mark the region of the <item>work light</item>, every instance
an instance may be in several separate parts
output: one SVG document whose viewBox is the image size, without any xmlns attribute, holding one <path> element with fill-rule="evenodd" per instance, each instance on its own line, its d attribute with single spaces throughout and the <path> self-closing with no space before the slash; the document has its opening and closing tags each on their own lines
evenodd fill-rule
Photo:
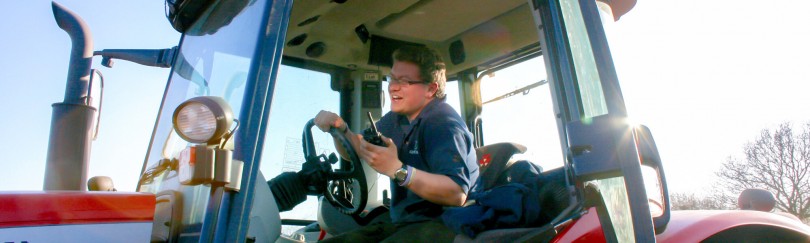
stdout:
<svg viewBox="0 0 810 243">
<path fill-rule="evenodd" d="M 178 135 L 185 140 L 192 143 L 205 143 L 211 145 L 220 143 L 222 139 L 229 131 L 233 123 L 233 114 L 229 105 L 222 98 L 214 96 L 200 96 L 188 100 L 180 104 L 173 114 L 173 122 L 174 128 Z"/>
</svg>

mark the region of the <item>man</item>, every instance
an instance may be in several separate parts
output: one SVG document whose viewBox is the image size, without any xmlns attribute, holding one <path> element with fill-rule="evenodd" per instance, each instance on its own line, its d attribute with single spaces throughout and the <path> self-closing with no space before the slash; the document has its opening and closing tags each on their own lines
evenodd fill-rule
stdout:
<svg viewBox="0 0 810 243">
<path fill-rule="evenodd" d="M 442 214 L 444 206 L 460 206 L 465 203 L 467 196 L 478 177 L 478 170 L 472 135 L 467 129 L 465 123 L 453 108 L 445 102 L 445 65 L 437 53 L 425 47 L 404 47 L 394 52 L 389 84 L 391 111 L 383 116 L 376 124 L 383 137 L 386 146 L 377 146 L 363 140 L 361 135 L 353 134 L 342 119 L 332 112 L 322 111 L 315 118 L 316 125 L 323 131 L 327 131 L 332 127 L 338 128 L 347 135 L 359 157 L 378 172 L 391 178 L 392 201 L 391 206 L 391 224 L 372 225 L 331 238 L 336 241 L 357 242 L 404 241 L 452 241 L 455 234 L 436 219 Z"/>
</svg>

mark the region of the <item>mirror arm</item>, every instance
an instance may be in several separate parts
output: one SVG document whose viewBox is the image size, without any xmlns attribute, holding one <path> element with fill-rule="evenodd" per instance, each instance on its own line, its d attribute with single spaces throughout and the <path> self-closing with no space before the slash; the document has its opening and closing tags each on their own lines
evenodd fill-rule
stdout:
<svg viewBox="0 0 810 243">
<path fill-rule="evenodd" d="M 170 68 L 174 60 L 177 50 L 177 46 L 165 49 L 104 49 L 100 51 L 95 51 L 93 56 L 102 56 L 102 65 L 103 65 L 111 69 L 113 65 L 112 58 L 130 61 L 146 66 L 166 68 Z"/>
</svg>

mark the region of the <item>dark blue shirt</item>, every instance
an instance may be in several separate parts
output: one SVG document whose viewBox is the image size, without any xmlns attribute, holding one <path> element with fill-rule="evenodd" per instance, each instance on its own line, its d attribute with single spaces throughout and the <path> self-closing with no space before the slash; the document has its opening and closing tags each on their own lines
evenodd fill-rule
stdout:
<svg viewBox="0 0 810 243">
<path fill-rule="evenodd" d="M 479 169 L 473 144 L 473 136 L 468 130 L 463 120 L 453 108 L 442 99 L 437 98 L 424 107 L 420 113 L 414 120 L 409 122 L 406 116 L 390 112 L 384 115 L 376 124 L 380 132 L 385 136 L 391 138 L 398 148 L 398 157 L 404 163 L 417 169 L 435 174 L 446 175 L 460 186 L 468 195 L 478 177 Z M 437 218 L 443 213 L 443 206 L 425 200 L 406 188 L 397 185 L 393 180 L 391 186 L 392 195 L 391 212 L 392 222 L 397 223 L 422 221 Z M 418 177 L 419 173 L 414 174 Z"/>
</svg>

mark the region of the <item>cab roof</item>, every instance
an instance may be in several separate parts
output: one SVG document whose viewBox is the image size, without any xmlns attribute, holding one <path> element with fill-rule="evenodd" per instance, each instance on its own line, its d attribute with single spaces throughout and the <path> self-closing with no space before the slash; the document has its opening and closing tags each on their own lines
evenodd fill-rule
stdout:
<svg viewBox="0 0 810 243">
<path fill-rule="evenodd" d="M 539 52 L 538 36 L 536 32 L 530 5 L 526 0 L 400 0 L 393 1 L 359 0 L 325 1 L 321 0 L 303 0 L 294 2 L 286 38 L 284 56 L 351 69 L 388 69 L 391 51 L 402 45 L 424 45 L 438 51 L 446 61 L 449 76 L 466 69 L 490 65 L 498 60 L 531 52 Z M 632 8 L 636 1 L 599 0 L 612 6 L 615 20 Z"/>
</svg>

